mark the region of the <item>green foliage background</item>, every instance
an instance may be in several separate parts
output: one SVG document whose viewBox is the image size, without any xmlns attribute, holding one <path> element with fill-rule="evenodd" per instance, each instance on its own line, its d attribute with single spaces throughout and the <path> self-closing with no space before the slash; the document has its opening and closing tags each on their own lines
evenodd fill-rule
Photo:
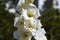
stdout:
<svg viewBox="0 0 60 40">
<path fill-rule="evenodd" d="M 0 3 L 0 40 L 15 40 L 13 36 L 13 32 L 17 29 L 13 26 L 14 22 L 14 14 L 11 14 L 7 11 L 5 11 L 5 5 L 1 5 Z M 1 0 L 0 2 L 1 4 Z"/>
<path fill-rule="evenodd" d="M 44 29 L 45 27 L 47 39 L 50 40 L 60 40 L 60 12 L 57 10 L 53 9 L 52 4 L 52 0 L 51 0 L 48 6 L 46 4 L 44 5 L 47 9 L 44 10 L 46 11 L 41 12 L 41 17 L 38 19 L 40 19 L 43 26 Z M 1 2 L 0 0 L 0 40 L 15 40 L 17 39 L 14 39 L 13 34 L 13 32 L 17 29 L 13 26 L 14 22 L 14 14 L 12 14 L 7 11 L 5 11 L 5 5 L 1 5 L 2 0 Z M 33 40 L 33 39 L 32 38 L 32 40 Z"/>
</svg>

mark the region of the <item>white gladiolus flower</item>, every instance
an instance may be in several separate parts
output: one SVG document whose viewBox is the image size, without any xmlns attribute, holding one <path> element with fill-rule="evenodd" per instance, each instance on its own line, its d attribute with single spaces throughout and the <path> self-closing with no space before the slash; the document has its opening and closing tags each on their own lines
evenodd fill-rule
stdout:
<svg viewBox="0 0 60 40">
<path fill-rule="evenodd" d="M 22 26 L 19 24 L 21 26 L 18 27 L 18 31 L 21 33 L 24 33 L 24 30 L 29 30 L 29 31 L 31 35 L 30 36 L 28 35 L 30 37 L 27 37 L 27 40 L 31 40 L 31 38 L 33 35 L 35 39 L 38 40 L 47 40 L 45 36 L 45 32 L 46 33 L 44 29 L 40 27 L 42 26 L 40 22 L 40 20 L 36 19 L 34 16 L 36 16 L 36 13 L 35 15 L 31 17 L 30 18 L 27 14 L 28 11 L 26 9 L 22 9 L 22 13 L 20 19 L 22 21 L 21 19 L 23 18 L 24 22 L 24 24 L 22 28 L 19 28 Z M 18 37 L 22 40 L 24 40 L 25 39 L 22 34 L 19 34 L 22 36 Z M 34 25 L 36 26 L 31 26 Z M 16 21 L 18 21 L 17 19 Z M 32 11 L 33 13 L 33 10 Z M 18 25 L 17 24 L 17 26 L 18 26 Z M 21 31 L 23 32 L 20 32 Z M 27 32 L 27 34 L 28 34 L 28 33 Z"/>
<path fill-rule="evenodd" d="M 14 33 L 14 38 L 18 40 L 31 40 L 32 36 L 33 38 L 34 36 L 35 40 L 47 40 L 46 35 L 45 37 L 46 32 L 45 32 L 44 28 L 40 28 L 43 26 L 42 25 L 39 19 L 37 18 L 41 16 L 39 12 L 39 10 L 32 2 L 35 0 L 19 0 L 18 4 L 17 5 L 15 9 L 14 7 L 10 9 L 8 8 L 12 5 L 9 5 L 13 2 L 8 1 L 10 2 L 6 3 L 6 10 L 7 10 L 11 13 L 15 13 L 14 24 L 15 27 L 17 27 L 17 29 Z M 46 0 L 44 0 L 38 5 L 43 5 L 43 3 L 42 2 Z M 20 12 L 19 13 L 18 15 L 16 11 Z M 41 1 L 42 0 L 40 0 L 40 1 Z"/>
<path fill-rule="evenodd" d="M 35 40 L 47 40 L 46 36 L 45 36 L 46 32 L 45 31 L 44 28 L 41 28 L 42 27 L 42 25 L 39 19 L 37 18 L 41 16 L 38 8 L 32 3 L 34 0 L 19 0 L 18 4 L 17 5 L 15 9 L 14 7 L 10 8 L 12 5 L 11 4 L 12 4 L 12 1 L 10 1 L 6 3 L 6 8 L 5 9 L 11 13 L 15 13 L 15 18 L 14 18 L 14 26 L 17 27 L 17 30 L 14 32 L 14 38 L 18 40 L 31 40 L 32 37 L 34 37 L 35 38 Z M 42 1 L 41 0 L 39 0 L 39 4 L 38 5 L 39 5 L 39 8 L 41 8 L 44 3 L 43 3 L 45 0 Z M 16 13 L 16 11 L 19 12 L 19 14 L 18 13 Z M 19 15 L 20 14 L 20 15 Z"/>
</svg>

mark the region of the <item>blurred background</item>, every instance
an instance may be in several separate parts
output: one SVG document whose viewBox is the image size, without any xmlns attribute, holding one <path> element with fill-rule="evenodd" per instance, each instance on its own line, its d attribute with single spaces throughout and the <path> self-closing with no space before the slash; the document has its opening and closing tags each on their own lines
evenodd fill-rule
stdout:
<svg viewBox="0 0 60 40">
<path fill-rule="evenodd" d="M 36 4 L 38 4 L 38 0 L 35 0 L 34 3 L 40 10 L 41 17 L 38 18 L 40 19 L 43 26 L 43 28 L 45 28 L 47 40 L 60 40 L 60 1 L 58 0 L 59 1 L 55 0 L 46 0 L 43 5 L 41 9 L 39 4 L 39 6 Z M 7 0 L 0 0 L 0 40 L 15 40 L 17 39 L 14 39 L 13 34 L 13 32 L 17 30 L 18 29 L 13 26 L 14 24 L 14 17 L 15 17 L 13 13 L 9 13 L 9 12 L 5 10 L 5 3 L 9 1 Z M 15 4 L 19 1 L 13 0 L 11 0 L 13 1 L 13 4 L 17 5 Z M 42 9 L 43 7 L 43 11 Z M 41 0 L 41 1 L 42 1 L 43 0 Z M 39 1 L 39 3 L 40 3 L 40 2 Z M 55 4 L 54 5 L 54 3 L 55 3 Z"/>
</svg>

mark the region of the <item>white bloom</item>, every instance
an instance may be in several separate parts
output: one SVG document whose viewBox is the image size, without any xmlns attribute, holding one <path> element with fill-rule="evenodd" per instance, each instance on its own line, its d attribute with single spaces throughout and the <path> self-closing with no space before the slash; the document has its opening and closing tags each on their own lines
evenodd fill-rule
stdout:
<svg viewBox="0 0 60 40">
<path fill-rule="evenodd" d="M 53 0 L 53 8 L 58 9 L 60 9 L 60 0 Z"/>
<path fill-rule="evenodd" d="M 12 8 L 8 10 L 10 13 L 15 13 L 16 12 L 15 8 Z"/>
<path fill-rule="evenodd" d="M 20 8 L 23 3 L 25 3 L 26 0 L 19 0 L 18 4 L 17 4 L 16 8 L 14 8 L 15 6 L 13 4 L 14 7 L 12 8 L 9 7 L 13 6 L 11 5 L 12 3 L 12 1 L 8 1 L 6 4 L 6 6 L 5 10 L 9 11 L 11 13 L 15 13 L 14 24 L 15 27 L 17 27 L 17 29 L 14 33 L 14 38 L 16 38 L 18 40 L 31 40 L 31 38 L 33 35 L 35 39 L 38 40 L 47 40 L 46 35 L 45 37 L 46 32 L 45 32 L 44 28 L 40 28 L 42 27 L 41 21 L 40 23 L 40 20 L 36 19 L 40 16 L 41 16 L 38 8 L 37 9 L 35 5 L 31 3 L 28 5 L 26 6 L 28 7 L 23 8 L 25 7 L 21 8 Z M 39 0 L 39 4 L 38 4 L 40 9 L 41 8 L 42 8 L 43 5 L 45 0 L 41 0 L 43 1 Z M 22 15 L 17 14 L 16 11 L 17 11 Z M 27 1 L 28 1 L 29 0 L 27 0 Z"/>
<path fill-rule="evenodd" d="M 11 5 L 11 3 L 13 2 L 9 1 L 4 5 L 6 6 L 5 10 L 8 10 Z"/>
<path fill-rule="evenodd" d="M 37 17 L 41 16 L 39 10 L 40 9 L 37 9 L 35 5 L 31 4 L 29 4 L 28 8 L 27 6 L 27 11 L 26 9 L 22 9 L 22 15 L 26 15 L 26 19 L 28 17 L 27 12 L 31 11 L 30 12 L 36 17 L 34 18 L 39 18 Z M 26 14 L 24 14 L 25 11 Z M 28 11 L 28 10 L 29 10 L 30 11 Z"/>
<path fill-rule="evenodd" d="M 37 30 L 35 36 L 33 37 L 37 40 L 47 40 L 47 39 L 45 35 L 46 31 L 45 33 L 45 30 L 42 28 Z"/>
<path fill-rule="evenodd" d="M 18 15 L 16 16 L 14 24 L 17 27 L 17 31 L 14 32 L 14 34 L 16 36 L 15 38 L 18 40 L 31 40 L 31 38 L 33 35 L 36 40 L 48 40 L 46 39 L 45 34 L 46 33 L 44 29 L 40 27 L 43 25 L 41 23 L 40 20 L 37 19 L 40 16 L 41 16 L 39 12 L 39 9 L 37 9 L 36 6 L 30 3 L 29 5 L 27 5 L 27 8 L 23 8 L 21 10 L 19 9 L 20 7 L 19 6 L 17 6 L 17 11 L 22 14 L 20 16 Z M 21 3 L 17 3 L 20 4 L 21 7 Z M 19 34 L 16 36 L 16 34 Z M 23 1 L 22 3 L 24 3 Z M 18 32 L 16 33 L 16 32 Z M 20 1 L 21 2 L 21 1 Z M 19 35 L 20 34 L 20 35 Z"/>
<path fill-rule="evenodd" d="M 11 13 L 15 13 L 16 11 L 12 4 L 12 1 L 8 1 L 5 5 L 6 6 L 5 10 Z M 10 8 L 11 7 L 13 8 Z"/>
<path fill-rule="evenodd" d="M 41 0 L 43 1 L 39 0 L 38 3 L 38 7 L 40 10 L 44 10 L 43 9 L 44 2 L 47 0 Z"/>
</svg>

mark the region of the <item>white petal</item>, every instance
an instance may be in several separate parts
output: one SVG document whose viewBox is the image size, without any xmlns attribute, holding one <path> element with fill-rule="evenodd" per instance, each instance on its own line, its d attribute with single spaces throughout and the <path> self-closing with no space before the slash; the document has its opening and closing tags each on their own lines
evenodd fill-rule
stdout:
<svg viewBox="0 0 60 40">
<path fill-rule="evenodd" d="M 36 40 L 47 40 L 46 36 L 42 33 L 41 34 L 42 30 L 39 31 L 37 31 L 35 36 L 34 36 Z"/>
<path fill-rule="evenodd" d="M 19 1 L 17 5 L 17 6 L 21 6 L 25 1 L 26 0 L 19 0 Z"/>
<path fill-rule="evenodd" d="M 14 38 L 18 40 L 19 40 L 20 36 L 20 33 L 17 31 L 15 31 L 14 34 Z"/>
<path fill-rule="evenodd" d="M 41 34 L 37 34 L 37 36 L 33 37 L 37 40 L 47 40 L 46 36 Z"/>
<path fill-rule="evenodd" d="M 30 4 L 28 8 L 35 16 L 37 19 L 40 15 L 41 17 L 39 10 L 40 9 L 37 9 L 35 5 L 31 4 Z"/>
<path fill-rule="evenodd" d="M 17 23 L 19 19 L 19 17 L 16 17 L 14 20 L 14 25 L 16 28 L 17 24 Z"/>
</svg>

